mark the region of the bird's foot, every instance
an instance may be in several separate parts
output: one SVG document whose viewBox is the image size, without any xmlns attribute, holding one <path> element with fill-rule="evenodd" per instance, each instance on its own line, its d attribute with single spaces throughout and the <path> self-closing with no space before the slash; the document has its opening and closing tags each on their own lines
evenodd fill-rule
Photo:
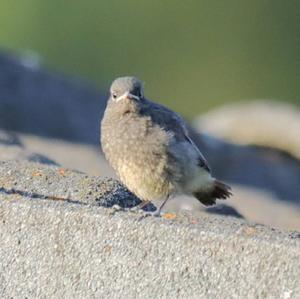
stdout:
<svg viewBox="0 0 300 299">
<path fill-rule="evenodd" d="M 150 201 L 142 201 L 141 203 L 133 207 L 125 209 L 127 210 L 127 211 L 135 213 L 144 213 L 147 208 L 148 205 L 151 204 Z"/>
<path fill-rule="evenodd" d="M 111 214 L 115 214 L 115 213 L 120 211 L 121 212 L 130 212 L 139 214 L 140 213 L 146 213 L 143 209 L 143 208 L 145 204 L 143 203 L 142 207 L 140 204 L 136 206 L 128 208 L 127 207 L 123 207 L 117 204 L 116 204 L 111 207 Z"/>
<path fill-rule="evenodd" d="M 111 207 L 111 211 L 108 213 L 113 216 L 114 215 L 118 212 L 121 212 L 126 210 L 120 206 L 116 204 Z"/>
<path fill-rule="evenodd" d="M 133 213 L 141 213 L 143 211 L 140 207 L 139 205 L 129 208 L 126 209 L 126 210 Z"/>
<path fill-rule="evenodd" d="M 138 221 L 140 221 L 148 217 L 161 217 L 161 212 L 158 210 L 156 210 L 152 212 L 146 212 L 141 210 L 142 215 L 138 218 Z"/>
</svg>

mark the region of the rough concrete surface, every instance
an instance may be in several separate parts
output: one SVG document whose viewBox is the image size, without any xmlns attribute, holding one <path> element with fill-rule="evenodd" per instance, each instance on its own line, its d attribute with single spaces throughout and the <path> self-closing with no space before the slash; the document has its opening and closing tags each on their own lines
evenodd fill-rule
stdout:
<svg viewBox="0 0 300 299">
<path fill-rule="evenodd" d="M 74 203 L 85 205 L 99 205 L 107 207 L 111 207 L 115 204 L 125 208 L 130 208 L 142 202 L 119 183 L 119 182 L 113 179 L 101 179 L 97 177 L 89 176 L 83 173 L 69 170 L 51 165 L 45 165 L 38 163 L 34 163 L 27 161 L 15 161 L 0 161 L 0 193 L 8 195 L 13 195 L 19 197 L 25 197 L 31 199 L 49 199 Z"/>
<path fill-rule="evenodd" d="M 204 298 L 299 298 L 300 290 L 300 233 L 284 232 L 248 223 L 243 220 L 205 214 L 198 217 L 188 214 L 178 214 L 174 220 L 162 218 L 146 218 L 139 221 L 139 215 L 97 206 L 100 203 L 111 203 L 112 198 L 120 201 L 127 200 L 132 203 L 135 199 L 115 181 L 104 181 L 99 178 L 59 168 L 25 161 L 9 161 L 0 163 L 0 241 L 0 298 Z M 106 197 L 114 192 L 113 198 Z"/>
<path fill-rule="evenodd" d="M 300 210 L 299 205 L 279 200 L 275 196 L 273 191 L 269 192 L 244 186 L 232 184 L 233 190 L 233 196 L 228 200 L 222 204 L 209 208 L 200 205 L 196 199 L 185 196 L 179 196 L 175 198 L 166 205 L 165 210 L 169 211 L 190 210 L 195 214 L 200 210 L 219 214 L 232 215 L 238 217 L 241 215 L 247 219 L 257 223 L 269 225 L 273 227 L 287 229 L 300 230 Z M 43 153 L 47 158 L 39 161 L 55 161 L 63 167 L 70 169 L 75 169 L 91 175 L 116 178 L 116 174 L 99 152 L 99 146 L 88 145 L 53 139 L 18 133 L 13 135 L 6 133 L 6 139 L 1 140 L 15 140 L 22 146 L 13 145 L 6 145 L 7 141 L 2 145 L 0 137 L 0 160 L 32 158 L 38 154 L 31 153 Z M 0 130 L 0 136 L 4 136 L 4 132 Z M 291 172 L 289 176 L 294 176 Z"/>
<path fill-rule="evenodd" d="M 49 139 L 25 134 L 15 133 L 0 130 L 0 160 L 7 161 L 27 161 L 55 165 L 70 169 L 75 169 L 92 175 L 96 175 L 104 178 L 110 177 L 115 178 L 116 174 L 106 161 L 103 156 L 99 154 L 99 146 L 95 147 L 91 145 L 87 145 L 67 142 L 65 141 Z M 209 208 L 208 212 L 224 215 L 238 217 L 243 217 L 233 207 L 229 207 L 227 204 L 224 204 Z M 181 200 L 181 198 L 175 198 L 165 207 L 175 211 L 181 208 L 184 201 L 184 208 L 198 211 L 191 206 L 191 198 L 185 198 Z M 28 169 L 23 170 L 22 164 L 15 165 L 16 168 L 21 167 L 18 172 L 18 177 L 22 177 Z M 111 203 L 105 203 L 108 207 L 112 202 L 120 204 L 127 203 L 124 200 L 117 202 L 111 198 Z M 197 208 L 202 207 L 197 200 L 193 200 L 197 203 Z M 114 183 L 117 187 L 114 180 L 110 180 L 106 183 Z M 42 152 L 48 156 L 38 154 L 36 152 Z M 48 186 L 42 186 L 40 188 L 48 188 Z M 40 181 L 41 185 L 45 181 Z M 44 195 L 39 195 L 44 199 Z M 36 192 L 34 196 L 38 196 Z M 147 206 L 147 209 L 152 206 Z"/>
</svg>

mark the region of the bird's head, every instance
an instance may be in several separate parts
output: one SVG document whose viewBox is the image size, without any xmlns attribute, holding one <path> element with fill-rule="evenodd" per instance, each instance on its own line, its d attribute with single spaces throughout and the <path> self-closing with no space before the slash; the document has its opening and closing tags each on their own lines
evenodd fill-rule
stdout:
<svg viewBox="0 0 300 299">
<path fill-rule="evenodd" d="M 126 100 L 132 100 L 139 101 L 143 100 L 143 87 L 141 81 L 134 77 L 127 76 L 125 77 L 120 77 L 114 80 L 110 88 L 110 99 L 114 102 L 120 102 Z"/>
</svg>

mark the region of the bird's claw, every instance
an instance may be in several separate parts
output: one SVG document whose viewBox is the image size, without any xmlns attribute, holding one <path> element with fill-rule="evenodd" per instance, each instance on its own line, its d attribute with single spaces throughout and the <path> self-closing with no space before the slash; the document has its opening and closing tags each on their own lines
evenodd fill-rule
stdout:
<svg viewBox="0 0 300 299">
<path fill-rule="evenodd" d="M 138 219 L 138 221 L 140 221 L 145 218 L 150 217 L 161 217 L 162 212 L 158 209 L 154 211 L 144 211 L 139 205 L 129 208 L 124 208 L 116 204 L 111 207 L 111 211 L 109 213 L 110 215 L 114 215 L 118 212 L 129 212 L 137 214 L 141 214 L 141 215 Z"/>
<path fill-rule="evenodd" d="M 141 213 L 143 211 L 139 206 L 139 205 L 126 209 L 130 212 L 135 213 Z"/>
<path fill-rule="evenodd" d="M 160 211 L 156 210 L 152 212 L 146 212 L 142 211 L 143 213 L 138 219 L 138 221 L 140 221 L 148 217 L 161 217 L 161 215 Z"/>
<path fill-rule="evenodd" d="M 114 215 L 118 212 L 126 210 L 120 206 L 116 204 L 111 207 L 111 211 L 108 213 L 113 216 Z"/>
</svg>

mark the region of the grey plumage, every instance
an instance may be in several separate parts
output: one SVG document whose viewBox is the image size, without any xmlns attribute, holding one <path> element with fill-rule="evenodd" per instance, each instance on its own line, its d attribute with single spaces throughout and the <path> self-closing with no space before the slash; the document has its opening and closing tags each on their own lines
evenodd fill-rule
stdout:
<svg viewBox="0 0 300 299">
<path fill-rule="evenodd" d="M 186 194 L 194 196 L 205 205 L 214 205 L 217 198 L 225 199 L 231 195 L 229 186 L 211 177 L 209 167 L 204 157 L 189 136 L 184 121 L 179 115 L 165 107 L 147 100 L 144 96 L 141 82 L 133 77 L 120 77 L 113 82 L 110 89 L 110 96 L 101 125 L 101 140 L 103 152 L 111 165 L 115 170 L 124 184 L 143 201 L 153 201 L 161 199 L 166 199 L 175 194 Z"/>
</svg>

